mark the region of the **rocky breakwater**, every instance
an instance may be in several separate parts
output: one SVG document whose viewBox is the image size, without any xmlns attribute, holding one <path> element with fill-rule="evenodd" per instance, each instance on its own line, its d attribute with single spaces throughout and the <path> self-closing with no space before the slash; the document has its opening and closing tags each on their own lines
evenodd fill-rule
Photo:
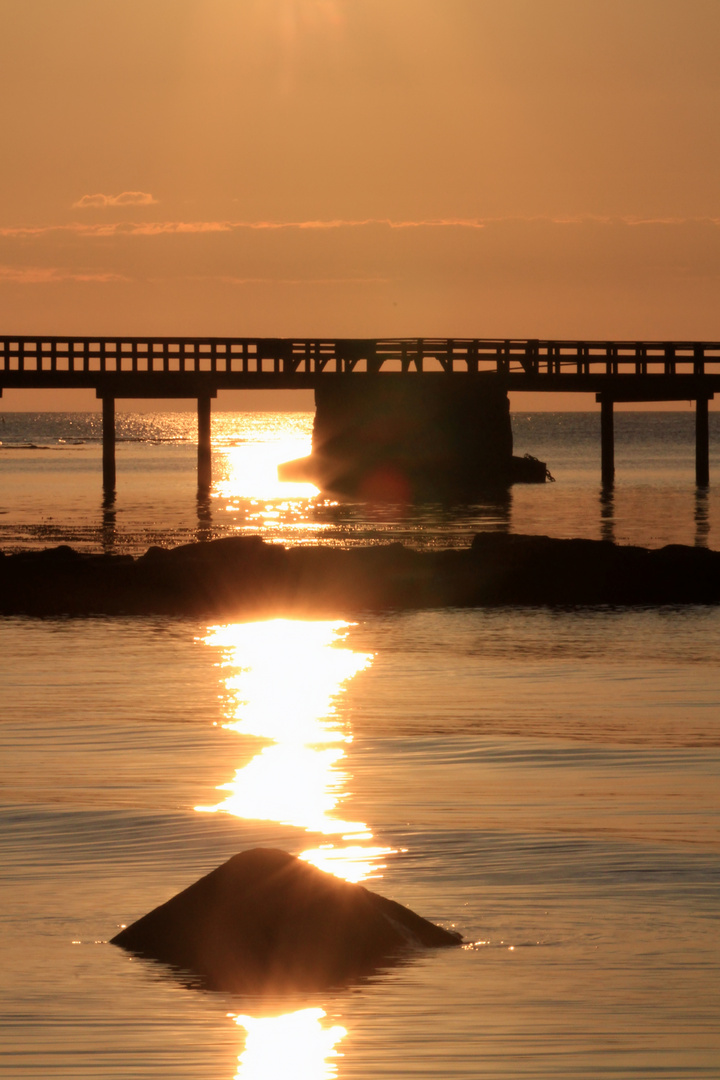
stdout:
<svg viewBox="0 0 720 1080">
<path fill-rule="evenodd" d="M 428 947 L 459 946 L 462 936 L 431 923 L 400 904 L 320 870 L 280 850 L 258 848 L 238 854 L 114 936 L 112 943 L 151 959 L 162 961 L 197 980 L 205 988 L 238 993 L 277 993 L 314 990 L 351 984 L 390 964 L 401 961 Z"/>
<path fill-rule="evenodd" d="M 677 545 L 652 550 L 597 541 L 480 532 L 468 548 L 421 551 L 394 544 L 339 548 L 312 546 L 286 547 L 264 543 L 260 537 L 228 538 L 167 549 L 151 548 L 141 557 L 82 554 L 68 547 L 0 555 L 0 614 L 65 615 L 116 614 L 160 614 L 242 618 L 275 615 L 340 615 L 367 610 L 400 609 L 503 604 L 548 605 L 619 605 L 720 603 L 720 552 Z"/>
</svg>

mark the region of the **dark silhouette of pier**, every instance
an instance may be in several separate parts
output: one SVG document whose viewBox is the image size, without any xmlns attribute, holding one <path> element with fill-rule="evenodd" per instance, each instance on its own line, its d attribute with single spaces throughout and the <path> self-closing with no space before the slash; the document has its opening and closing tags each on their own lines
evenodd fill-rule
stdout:
<svg viewBox="0 0 720 1080">
<path fill-rule="evenodd" d="M 709 483 L 708 403 L 720 388 L 720 342 L 658 341 L 601 341 L 457 338 L 355 339 L 308 339 L 197 337 L 88 337 L 0 336 L 0 397 L 4 389 L 90 388 L 103 403 L 103 486 L 107 492 L 115 489 L 115 400 L 125 398 L 196 399 L 198 411 L 198 488 L 207 491 L 211 482 L 211 403 L 221 389 L 314 389 L 340 380 L 351 395 L 353 386 L 372 383 L 381 388 L 421 380 L 431 396 L 434 387 L 447 386 L 486 388 L 489 395 L 513 391 L 594 393 L 601 407 L 601 468 L 603 484 L 611 485 L 614 477 L 613 406 L 617 402 L 696 401 L 696 482 L 701 488 Z"/>
</svg>

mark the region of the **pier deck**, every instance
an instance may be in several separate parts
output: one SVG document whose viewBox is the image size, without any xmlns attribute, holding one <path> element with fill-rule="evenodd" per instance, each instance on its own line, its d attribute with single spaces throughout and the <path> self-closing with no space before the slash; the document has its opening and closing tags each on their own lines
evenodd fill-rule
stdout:
<svg viewBox="0 0 720 1080">
<path fill-rule="evenodd" d="M 615 402 L 696 401 L 696 481 L 701 487 L 709 482 L 708 402 L 720 388 L 720 342 L 674 341 L 617 341 L 459 338 L 339 339 L 188 337 L 123 337 L 0 335 L 0 397 L 3 389 L 90 388 L 103 400 L 104 433 L 103 480 L 106 490 L 115 487 L 114 403 L 117 398 L 197 398 L 199 431 L 198 480 L 201 490 L 210 485 L 210 403 L 219 391 L 231 389 L 316 389 L 325 379 L 458 379 L 487 380 L 507 391 L 594 393 L 601 406 L 601 458 L 603 483 L 612 483 L 614 472 L 613 406 Z"/>
</svg>

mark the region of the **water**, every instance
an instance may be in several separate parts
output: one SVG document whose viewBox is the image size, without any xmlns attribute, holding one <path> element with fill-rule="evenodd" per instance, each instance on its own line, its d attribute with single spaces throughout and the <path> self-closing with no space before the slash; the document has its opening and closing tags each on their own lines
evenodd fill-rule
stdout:
<svg viewBox="0 0 720 1080">
<path fill-rule="evenodd" d="M 273 1079 L 281 1077 L 706 1078 L 720 1076 L 720 664 L 720 617 L 715 608 L 454 610 L 370 615 L 353 624 L 285 621 L 214 626 L 187 619 L 5 619 L 0 625 L 3 689 L 0 711 L 2 939 L 0 1076 Z M 692 416 L 683 414 L 618 415 L 618 480 L 611 500 L 600 491 L 596 416 L 517 416 L 516 447 L 547 459 L 557 484 L 515 490 L 503 504 L 407 509 L 335 505 L 306 490 L 276 486 L 273 461 L 302 454 L 310 430 L 308 415 L 216 415 L 216 487 L 207 503 L 195 502 L 193 419 L 187 416 L 121 417 L 117 500 L 102 508 L 96 418 L 5 415 L 0 453 L 0 545 L 9 550 L 68 541 L 87 549 L 140 550 L 147 545 L 248 530 L 285 542 L 347 543 L 388 537 L 431 546 L 465 542 L 477 528 L 720 546 L 717 494 L 693 489 Z M 116 931 L 240 849 L 261 844 L 281 847 L 376 889 L 463 933 L 467 947 L 421 957 L 353 989 L 271 1002 L 189 990 L 164 967 L 130 957 L 106 943 Z"/>
<path fill-rule="evenodd" d="M 311 494 L 316 490 L 308 485 L 277 483 L 277 464 L 309 452 L 312 414 L 216 413 L 213 417 L 214 487 L 210 500 L 196 501 L 196 421 L 193 413 L 118 414 L 117 499 L 104 505 L 101 496 L 101 415 L 0 413 L 0 548 L 7 550 L 67 543 L 83 549 L 141 552 L 154 542 L 168 544 L 247 531 L 288 543 L 352 543 L 395 538 L 416 546 L 466 544 L 480 528 L 598 538 L 656 546 L 668 543 L 705 544 L 720 536 L 720 504 L 714 494 L 694 487 L 694 419 L 692 413 L 616 414 L 616 487 L 611 493 L 601 491 L 598 414 L 519 414 L 514 417 L 515 451 L 519 454 L 529 452 L 548 462 L 557 484 L 516 486 L 504 500 L 485 500 L 473 506 L 435 505 L 416 507 L 339 503 Z M 711 478 L 720 470 L 720 412 L 711 414 Z"/>
</svg>

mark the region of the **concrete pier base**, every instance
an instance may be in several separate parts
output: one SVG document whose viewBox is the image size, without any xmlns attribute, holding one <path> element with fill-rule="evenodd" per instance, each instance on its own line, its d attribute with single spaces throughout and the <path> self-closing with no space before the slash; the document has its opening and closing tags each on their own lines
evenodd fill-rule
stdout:
<svg viewBox="0 0 720 1080">
<path fill-rule="evenodd" d="M 327 379 L 315 391 L 316 409 L 311 457 L 284 467 L 281 474 L 287 479 L 303 477 L 317 484 L 321 489 L 370 500 L 405 501 L 420 498 L 441 499 L 472 496 L 475 492 L 504 487 L 517 480 L 546 480 L 544 463 L 514 457 L 509 405 L 506 391 L 490 381 L 455 375 L 451 380 L 441 375 L 436 378 L 426 374 L 417 378 L 408 375 Z"/>
</svg>

